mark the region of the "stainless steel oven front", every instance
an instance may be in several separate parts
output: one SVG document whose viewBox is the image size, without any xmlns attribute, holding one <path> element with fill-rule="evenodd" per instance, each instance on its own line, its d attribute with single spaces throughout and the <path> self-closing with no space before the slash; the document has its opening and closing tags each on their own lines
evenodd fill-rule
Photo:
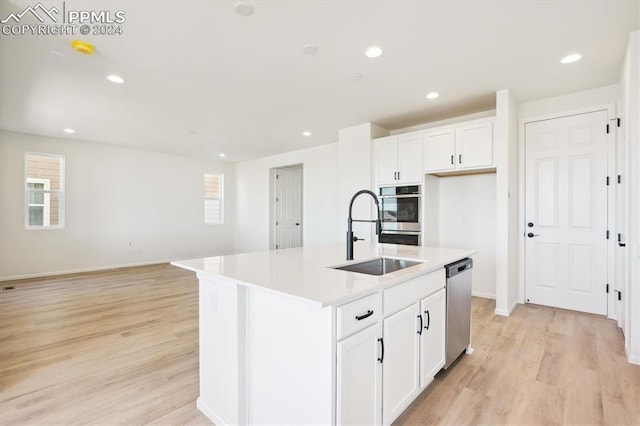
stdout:
<svg viewBox="0 0 640 426">
<path fill-rule="evenodd" d="M 420 238 L 421 226 L 420 222 L 421 188 L 419 185 L 411 185 L 407 186 L 402 186 L 382 187 L 378 188 L 378 197 L 380 201 L 380 209 L 382 225 L 382 231 L 379 240 L 382 243 L 386 242 L 389 243 L 411 245 L 420 245 Z"/>
</svg>

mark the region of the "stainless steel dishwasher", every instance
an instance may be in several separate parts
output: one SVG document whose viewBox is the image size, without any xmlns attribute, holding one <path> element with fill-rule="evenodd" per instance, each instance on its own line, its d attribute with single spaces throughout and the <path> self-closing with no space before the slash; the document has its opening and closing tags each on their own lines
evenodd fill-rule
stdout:
<svg viewBox="0 0 640 426">
<path fill-rule="evenodd" d="M 445 370 L 447 369 L 470 344 L 471 318 L 471 308 L 472 270 L 473 264 L 472 259 L 467 258 L 445 266 L 446 274 L 446 350 Z"/>
</svg>

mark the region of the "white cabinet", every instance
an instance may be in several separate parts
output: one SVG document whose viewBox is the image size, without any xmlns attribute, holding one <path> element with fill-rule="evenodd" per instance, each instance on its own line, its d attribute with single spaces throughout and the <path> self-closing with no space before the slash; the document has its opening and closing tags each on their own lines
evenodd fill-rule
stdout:
<svg viewBox="0 0 640 426">
<path fill-rule="evenodd" d="M 424 158 L 425 172 L 435 171 L 450 170 L 455 169 L 455 129 L 443 129 L 443 130 L 427 133 L 424 138 Z"/>
<path fill-rule="evenodd" d="M 383 324 L 383 334 L 385 349 L 385 354 L 383 366 L 383 423 L 387 425 L 394 421 L 406 408 L 413 400 L 419 390 L 418 372 L 419 336 L 419 303 L 416 303 L 384 319 Z"/>
<path fill-rule="evenodd" d="M 420 335 L 420 388 L 423 388 L 430 383 L 435 375 L 445 364 L 445 307 L 446 297 L 445 288 L 424 299 L 420 303 L 420 314 L 422 317 L 422 329 Z"/>
<path fill-rule="evenodd" d="M 443 129 L 437 129 L 426 133 L 424 137 L 424 173 L 445 172 L 459 170 L 467 170 L 493 167 L 493 121 L 479 121 Z"/>
<path fill-rule="evenodd" d="M 413 183 L 420 183 L 422 180 L 422 134 L 409 134 L 411 135 L 393 136 L 379 139 L 375 141 L 375 173 L 377 185 L 391 185 Z"/>
<path fill-rule="evenodd" d="M 382 413 L 382 341 L 381 324 L 377 323 L 337 343 L 337 400 L 336 409 L 337 423 L 343 425 L 380 425 Z"/>
</svg>

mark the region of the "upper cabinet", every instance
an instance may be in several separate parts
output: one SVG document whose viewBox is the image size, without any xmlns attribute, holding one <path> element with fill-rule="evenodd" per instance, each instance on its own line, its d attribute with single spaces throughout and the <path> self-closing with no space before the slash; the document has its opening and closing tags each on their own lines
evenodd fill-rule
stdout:
<svg viewBox="0 0 640 426">
<path fill-rule="evenodd" d="M 418 183 L 422 182 L 423 170 L 422 157 L 423 139 L 421 134 L 406 134 L 408 135 L 392 136 L 374 140 L 375 167 L 376 185 L 392 185 Z"/>
<path fill-rule="evenodd" d="M 460 170 L 466 170 L 490 168 L 494 165 L 493 158 L 493 120 L 487 120 L 458 125 L 454 127 L 427 131 L 424 137 L 424 173 L 450 172 Z"/>
</svg>

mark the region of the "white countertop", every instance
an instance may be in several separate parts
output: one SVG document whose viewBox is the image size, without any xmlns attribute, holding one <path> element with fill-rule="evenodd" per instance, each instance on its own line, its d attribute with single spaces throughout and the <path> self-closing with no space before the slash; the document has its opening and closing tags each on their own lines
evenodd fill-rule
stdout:
<svg viewBox="0 0 640 426">
<path fill-rule="evenodd" d="M 447 264 L 473 255 L 477 252 L 472 250 L 386 244 L 370 244 L 358 242 L 354 244 L 354 261 L 345 261 L 346 244 L 335 244 L 286 249 L 193 259 L 171 262 L 176 266 L 197 272 L 204 275 L 223 276 L 239 285 L 271 291 L 321 307 L 340 304 L 441 268 Z M 421 264 L 380 276 L 376 276 L 333 269 L 332 266 L 340 266 L 382 256 L 421 261 Z"/>
</svg>

